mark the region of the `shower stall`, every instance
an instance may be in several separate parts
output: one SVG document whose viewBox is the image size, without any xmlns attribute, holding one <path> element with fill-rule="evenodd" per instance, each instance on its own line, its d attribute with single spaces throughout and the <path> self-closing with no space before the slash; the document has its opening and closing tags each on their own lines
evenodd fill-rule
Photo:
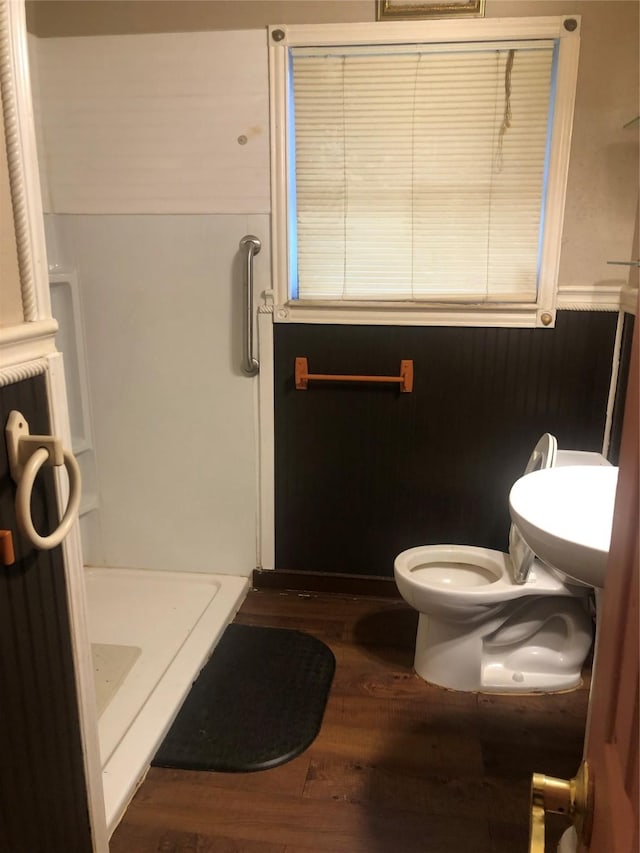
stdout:
<svg viewBox="0 0 640 853">
<path fill-rule="evenodd" d="M 226 217 L 79 217 L 47 216 L 47 237 L 51 274 L 52 311 L 60 325 L 58 345 L 64 354 L 73 451 L 82 468 L 84 489 L 80 518 L 88 614 L 98 709 L 98 729 L 108 827 L 113 828 L 199 671 L 247 592 L 251 570 L 256 566 L 256 494 L 255 383 L 241 373 L 237 328 L 242 274 L 235 229 L 245 229 L 245 218 L 229 223 Z M 133 337 L 119 331 L 134 310 L 140 312 Z M 187 284 L 198 308 L 180 307 Z M 129 305 L 137 286 L 138 307 Z M 126 268 L 114 269 L 127 256 Z"/>
<path fill-rule="evenodd" d="M 63 353 L 73 452 L 82 470 L 83 490 L 80 518 L 87 620 L 95 683 L 99 747 L 108 831 L 112 832 L 197 675 L 247 593 L 252 571 L 260 563 L 258 525 L 258 381 L 246 372 L 245 303 L 242 290 L 247 259 L 239 246 L 244 235 L 256 234 L 263 248 L 255 264 L 254 298 L 270 287 L 267 61 L 263 34 L 251 31 L 142 36 L 28 39 L 53 313 L 59 324 L 56 345 Z"/>
</svg>

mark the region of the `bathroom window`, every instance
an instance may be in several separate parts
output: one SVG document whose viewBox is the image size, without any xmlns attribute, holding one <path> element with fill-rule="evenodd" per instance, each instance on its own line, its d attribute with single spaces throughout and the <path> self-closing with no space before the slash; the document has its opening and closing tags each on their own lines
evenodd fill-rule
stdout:
<svg viewBox="0 0 640 853">
<path fill-rule="evenodd" d="M 430 22 L 426 23 L 274 28 L 270 29 L 273 145 L 275 320 L 282 321 L 433 323 L 484 325 L 552 325 L 576 75 L 579 25 L 577 19 L 546 18 Z"/>
</svg>

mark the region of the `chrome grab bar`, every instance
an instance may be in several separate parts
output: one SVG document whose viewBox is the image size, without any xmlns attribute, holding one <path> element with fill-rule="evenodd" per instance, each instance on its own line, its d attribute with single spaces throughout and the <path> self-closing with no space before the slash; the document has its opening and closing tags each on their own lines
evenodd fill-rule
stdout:
<svg viewBox="0 0 640 853">
<path fill-rule="evenodd" d="M 241 368 L 244 374 L 248 376 L 255 376 L 259 371 L 259 363 L 253 355 L 253 330 L 254 326 L 253 309 L 253 258 L 261 251 L 261 241 L 255 235 L 245 235 L 240 242 L 240 249 L 246 252 L 246 262 L 244 274 L 243 299 L 244 328 L 243 333 L 243 347 L 244 353 Z"/>
</svg>

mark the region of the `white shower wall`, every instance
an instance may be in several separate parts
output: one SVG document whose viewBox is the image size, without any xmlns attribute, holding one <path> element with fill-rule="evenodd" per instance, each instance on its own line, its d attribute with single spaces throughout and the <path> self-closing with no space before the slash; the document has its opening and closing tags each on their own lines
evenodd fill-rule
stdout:
<svg viewBox="0 0 640 853">
<path fill-rule="evenodd" d="M 270 199 L 269 172 L 269 116 L 267 30 L 29 39 L 41 178 L 46 212 L 109 214 L 269 213 Z"/>
<path fill-rule="evenodd" d="M 81 521 L 85 562 L 95 565 L 248 575 L 257 564 L 257 380 L 241 375 L 241 261 L 238 241 L 249 232 L 262 239 L 263 249 L 255 261 L 256 295 L 269 288 L 269 217 L 268 77 L 266 31 L 241 31 L 29 40 L 50 264 L 57 270 L 76 272 L 81 297 L 97 472 L 98 510 L 87 514 Z"/>
<path fill-rule="evenodd" d="M 237 251 L 240 238 L 250 230 L 268 243 L 268 216 L 55 216 L 55 228 L 61 255 L 76 270 L 81 287 L 99 488 L 99 511 L 82 526 L 86 562 L 99 565 L 199 571 L 248 575 L 256 565 L 256 489 L 255 382 L 240 373 L 241 273 Z"/>
</svg>

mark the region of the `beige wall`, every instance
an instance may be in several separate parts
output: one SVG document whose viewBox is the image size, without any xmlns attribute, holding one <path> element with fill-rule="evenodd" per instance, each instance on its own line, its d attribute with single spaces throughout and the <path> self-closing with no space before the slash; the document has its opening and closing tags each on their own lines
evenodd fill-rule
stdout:
<svg viewBox="0 0 640 853">
<path fill-rule="evenodd" d="M 375 19 L 375 0 L 26 0 L 28 31 L 42 37 L 109 34 L 175 32 L 221 29 L 239 29 L 256 28 L 276 23 L 317 23 L 370 21 Z"/>
<path fill-rule="evenodd" d="M 638 202 L 639 170 L 638 130 L 625 129 L 624 125 L 639 114 L 639 52 L 640 4 L 635 0 L 487 0 L 487 13 L 494 16 L 578 14 L 582 17 L 580 58 L 563 234 L 559 281 L 563 287 L 589 282 L 595 284 L 626 284 L 629 277 L 629 269 L 621 266 L 606 266 L 606 261 L 627 261 L 631 260 L 634 235 L 637 227 L 636 212 Z"/>
<path fill-rule="evenodd" d="M 26 0 L 28 31 L 41 37 L 111 34 L 195 31 L 203 30 L 256 28 L 277 23 L 315 23 L 373 21 L 376 16 L 376 0 Z M 575 14 L 599 18 L 602 11 L 595 7 L 606 7 L 606 16 L 613 18 L 634 11 L 637 22 L 638 0 L 491 0 L 486 0 L 486 17 Z M 630 7 L 626 13 L 622 7 Z"/>
<path fill-rule="evenodd" d="M 19 273 L 9 185 L 9 178 L 5 145 L 4 140 L 4 121 L 0 102 L 0 170 L 0 327 L 5 327 L 21 323 L 23 319 Z"/>
</svg>

